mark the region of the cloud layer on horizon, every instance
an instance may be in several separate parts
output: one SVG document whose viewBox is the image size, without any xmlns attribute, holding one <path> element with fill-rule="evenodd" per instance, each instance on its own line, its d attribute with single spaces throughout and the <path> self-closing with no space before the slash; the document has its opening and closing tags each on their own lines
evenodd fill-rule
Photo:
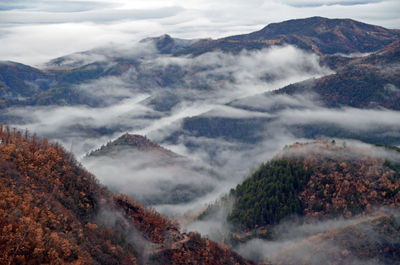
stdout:
<svg viewBox="0 0 400 265">
<path fill-rule="evenodd" d="M 12 60 L 35 65 L 56 57 L 71 53 L 89 49 L 111 43 L 130 43 L 146 37 L 161 35 L 167 33 L 179 38 L 215 38 L 258 30 L 269 23 L 291 19 L 318 16 L 345 18 L 350 18 L 391 28 L 400 28 L 400 19 L 398 15 L 400 8 L 398 1 L 394 0 L 320 0 L 316 1 L 306 0 L 297 1 L 291 0 L 282 0 L 264 1 L 260 0 L 244 1 L 235 0 L 229 1 L 190 0 L 186 1 L 137 0 L 133 1 L 89 0 L 83 1 L 61 0 L 53 1 L 41 0 L 33 1 L 20 0 L 16 1 L 1 1 L 0 6 L 0 60 Z"/>
</svg>

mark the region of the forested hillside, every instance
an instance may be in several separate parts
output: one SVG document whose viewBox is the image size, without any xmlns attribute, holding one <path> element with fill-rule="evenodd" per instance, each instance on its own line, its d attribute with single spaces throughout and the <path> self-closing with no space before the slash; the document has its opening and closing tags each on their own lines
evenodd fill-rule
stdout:
<svg viewBox="0 0 400 265">
<path fill-rule="evenodd" d="M 308 182 L 312 172 L 310 169 L 305 169 L 302 163 L 296 163 L 290 160 L 275 160 L 264 164 L 247 179 L 243 183 L 238 185 L 230 194 L 236 198 L 235 206 L 228 218 L 235 223 L 244 224 L 248 227 L 277 224 L 283 218 L 292 214 L 303 214 L 303 205 L 298 197 L 300 192 Z"/>
<path fill-rule="evenodd" d="M 304 215 L 310 217 L 319 217 L 324 218 L 332 216 L 342 216 L 350 217 L 363 212 L 371 212 L 374 207 L 384 206 L 400 207 L 400 173 L 397 162 L 389 161 L 382 157 L 377 157 L 364 152 L 368 149 L 338 145 L 333 142 L 323 141 L 303 144 L 295 144 L 287 148 L 273 160 L 262 165 L 247 179 L 229 193 L 235 200 L 233 209 L 228 219 L 247 228 L 277 224 L 282 219 L 291 215 Z"/>
<path fill-rule="evenodd" d="M 186 15 L 190 4 L 181 9 L 170 5 L 151 12 L 135 5 L 119 6 L 107 16 L 113 5 L 102 5 L 94 25 L 84 19 L 84 15 L 94 15 L 86 1 L 66 0 L 67 9 L 75 11 L 69 22 L 79 18 L 84 20 L 83 33 L 101 21 L 98 36 L 85 45 L 65 42 L 41 42 L 39 46 L 50 48 L 40 58 L 49 62 L 32 66 L 10 61 L 0 61 L 0 264 L 254 264 L 299 264 L 390 265 L 400 260 L 400 56 L 400 30 L 381 27 L 349 19 L 335 19 L 316 16 L 289 20 L 260 27 L 263 19 L 252 19 L 247 26 L 231 19 L 230 14 L 214 13 L 204 32 L 195 25 L 211 6 Z M 272 5 L 323 11 L 330 7 L 346 9 L 349 4 L 365 9 L 384 4 L 379 14 L 395 5 L 393 0 L 383 0 L 365 4 L 334 1 L 309 5 L 303 1 L 281 1 Z M 3 58 L 33 64 L 39 47 L 21 41 Z M 21 15 L 31 12 L 36 4 L 18 10 L 21 5 L 6 3 L 0 13 Z M 0 30 L 0 38 L 8 44 L 15 28 L 31 28 L 11 20 L 4 35 Z M 154 28 L 140 33 L 141 23 L 128 24 L 129 17 L 139 18 L 142 23 L 151 20 Z M 108 27 L 121 10 L 123 27 Z M 42 13 L 51 13 L 49 1 L 43 0 L 44 12 L 34 15 L 39 22 Z M 180 39 L 161 34 L 174 24 L 171 34 L 196 39 Z M 38 37 L 22 30 L 17 33 L 22 39 Z M 219 37 L 256 29 L 261 29 L 247 34 Z M 125 28 L 120 38 L 111 32 Z M 174 16 L 186 18 L 177 26 Z M 398 21 L 388 16 L 386 26 Z M 232 5 L 236 10 L 248 2 Z M 60 23 L 67 28 L 77 23 Z M 382 21 L 365 18 L 366 23 Z M 49 56 L 63 56 L 51 60 Z"/>
<path fill-rule="evenodd" d="M 145 208 L 124 195 L 113 194 L 97 182 L 96 178 L 80 166 L 71 154 L 67 153 L 60 145 L 54 144 L 30 134 L 1 126 L 0 131 L 0 213 L 0 264 L 130 264 L 183 264 L 189 261 L 194 264 L 252 264 L 223 246 L 202 238 L 197 233 L 181 234 L 174 222 L 158 214 L 153 210 Z"/>
</svg>

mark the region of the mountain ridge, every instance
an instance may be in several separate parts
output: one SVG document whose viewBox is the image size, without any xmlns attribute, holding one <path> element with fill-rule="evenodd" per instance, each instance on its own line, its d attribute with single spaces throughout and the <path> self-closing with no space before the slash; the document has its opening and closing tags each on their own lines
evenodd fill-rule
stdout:
<svg viewBox="0 0 400 265">
<path fill-rule="evenodd" d="M 177 86 L 188 85 L 185 81 L 186 74 L 192 74 L 185 69 L 175 65 L 150 71 L 141 65 L 143 58 L 158 56 L 169 56 L 178 58 L 186 56 L 195 57 L 207 52 L 218 51 L 237 54 L 243 50 L 259 50 L 273 46 L 292 45 L 303 50 L 321 55 L 321 64 L 336 69 L 357 62 L 351 58 L 347 58 L 334 54 L 341 53 L 354 53 L 375 52 L 400 39 L 400 30 L 392 30 L 347 19 L 330 19 L 318 17 L 312 17 L 303 19 L 291 20 L 278 23 L 273 23 L 256 32 L 213 40 L 209 39 L 193 40 L 187 40 L 175 39 L 168 35 L 145 39 L 140 42 L 141 47 L 138 52 L 120 51 L 120 55 L 117 51 L 102 49 L 94 49 L 89 51 L 68 55 L 51 60 L 43 70 L 14 63 L 15 71 L 10 75 L 4 67 L 0 67 L 0 105 L 3 109 L 11 106 L 42 105 L 76 105 L 101 106 L 108 105 L 106 100 L 91 96 L 92 91 L 80 90 L 77 86 L 100 78 L 130 76 L 135 76 L 135 83 L 129 84 L 133 87 L 140 86 L 144 91 L 156 87 Z M 199 89 L 205 89 L 200 85 L 195 83 L 189 85 Z M 292 25 L 297 25 L 301 28 L 293 33 Z M 152 44 L 156 51 L 146 51 Z M 35 78 L 20 79 L 21 75 Z"/>
<path fill-rule="evenodd" d="M 206 40 L 193 44 L 193 46 L 183 53 L 193 53 L 197 55 L 207 51 L 219 49 L 223 51 L 233 51 L 237 52 L 243 49 L 258 49 L 268 47 L 272 45 L 279 45 L 290 44 L 306 50 L 314 52 L 321 55 L 327 55 L 339 53 L 369 52 L 373 52 L 380 49 L 394 41 L 399 39 L 400 35 L 400 30 L 392 30 L 360 22 L 350 19 L 331 19 L 320 17 L 309 17 L 311 18 L 295 19 L 276 23 L 272 23 L 260 30 L 251 33 L 227 37 L 215 40 Z M 195 51 L 196 47 L 199 51 Z"/>
</svg>

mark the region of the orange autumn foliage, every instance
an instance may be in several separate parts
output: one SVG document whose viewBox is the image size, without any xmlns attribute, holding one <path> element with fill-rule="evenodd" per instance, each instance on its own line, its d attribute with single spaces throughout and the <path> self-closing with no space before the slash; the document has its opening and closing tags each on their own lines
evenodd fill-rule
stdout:
<svg viewBox="0 0 400 265">
<path fill-rule="evenodd" d="M 215 264 L 252 264 L 250 262 L 222 246 L 196 236 L 200 246 L 186 249 L 186 239 L 193 236 L 180 233 L 174 222 L 143 206 L 124 195 L 114 195 L 101 185 L 94 176 L 81 167 L 71 154 L 67 152 L 59 145 L 26 133 L 22 133 L 0 125 L 0 264 L 149 264 L 182 264 L 190 259 L 196 260 L 196 264 L 209 264 L 209 259 Z M 113 215 L 108 219 L 100 216 L 105 210 Z M 211 244 L 211 248 L 203 246 Z M 169 255 L 171 250 L 175 255 Z"/>
</svg>

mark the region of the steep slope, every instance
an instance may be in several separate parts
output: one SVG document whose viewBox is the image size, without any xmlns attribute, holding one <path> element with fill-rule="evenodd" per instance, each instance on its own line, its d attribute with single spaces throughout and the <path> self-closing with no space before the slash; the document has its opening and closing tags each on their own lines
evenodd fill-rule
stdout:
<svg viewBox="0 0 400 265">
<path fill-rule="evenodd" d="M 377 26 L 371 25 L 348 19 L 331 19 L 320 17 L 309 17 L 311 18 L 289 20 L 279 23 L 274 23 L 267 26 L 259 31 L 248 34 L 228 37 L 216 40 L 202 40 L 194 44 L 184 52 L 196 55 L 214 50 L 219 50 L 233 52 L 237 52 L 243 49 L 259 49 L 275 45 L 283 45 L 287 44 L 294 45 L 302 49 L 312 51 L 318 54 L 357 53 L 373 52 L 380 49 L 396 40 L 400 39 L 400 32 L 397 30 L 392 30 Z"/>
<path fill-rule="evenodd" d="M 97 183 L 95 177 L 79 166 L 71 154 L 66 153 L 59 145 L 48 143 L 47 139 L 42 139 L 1 126 L 0 131 L 0 231 L 0 264 L 42 264 L 46 263 L 95 264 L 183 264 L 190 260 L 194 264 L 253 264 L 224 247 L 208 240 L 200 238 L 197 234 L 181 234 L 173 222 L 151 210 L 147 210 L 142 206 L 123 195 L 114 195 Z"/>
<path fill-rule="evenodd" d="M 207 76 L 212 68 L 201 65 L 193 65 L 189 67 L 183 67 L 176 63 L 171 63 L 166 66 L 153 59 L 170 57 L 183 59 L 181 55 L 191 55 L 192 57 L 212 51 L 218 51 L 238 53 L 243 50 L 256 50 L 277 45 L 293 45 L 297 47 L 323 56 L 322 62 L 335 69 L 351 63 L 352 59 L 339 56 L 323 57 L 337 53 L 374 52 L 400 39 L 400 30 L 391 30 L 347 19 L 330 19 L 319 17 L 292 20 L 271 24 L 259 31 L 248 34 L 233 36 L 216 40 L 205 39 L 201 40 L 189 40 L 175 39 L 168 35 L 146 39 L 130 49 L 126 50 L 115 47 L 101 48 L 57 58 L 49 62 L 43 70 L 21 65 L 16 63 L 0 63 L 0 91 L 1 103 L 3 107 L 18 105 L 88 105 L 93 107 L 104 106 L 109 103 L 109 98 L 96 97 L 97 87 L 83 89 L 79 86 L 103 78 L 120 77 L 132 93 L 135 89 L 143 92 L 160 88 L 192 87 L 201 90 L 218 88 L 218 82 L 210 83 L 199 80 L 199 72 L 206 72 Z M 226 80 L 230 77 L 222 77 L 216 74 L 217 81 L 221 79 Z M 161 102 L 160 109 L 164 108 Z"/>
</svg>

